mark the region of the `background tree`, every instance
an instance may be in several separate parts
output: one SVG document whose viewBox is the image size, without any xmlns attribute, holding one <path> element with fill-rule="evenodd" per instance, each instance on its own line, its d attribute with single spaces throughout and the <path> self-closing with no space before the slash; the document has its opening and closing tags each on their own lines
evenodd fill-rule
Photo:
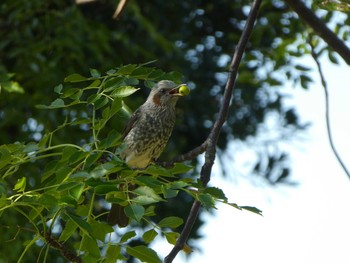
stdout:
<svg viewBox="0 0 350 263">
<path fill-rule="evenodd" d="M 2 88 L 0 116 L 1 120 L 0 144 L 10 144 L 17 141 L 27 143 L 19 150 L 29 153 L 33 150 L 28 142 L 42 142 L 45 133 L 53 131 L 67 119 L 67 108 L 61 107 L 55 111 L 43 111 L 34 107 L 39 104 L 49 105 L 56 97 L 52 91 L 61 92 L 59 84 L 68 75 L 76 72 L 82 75 L 97 79 L 109 75 L 100 73 L 121 65 L 136 64 L 156 60 L 153 65 L 166 71 L 179 71 L 192 89 L 190 101 L 183 102 L 179 108 L 177 128 L 163 160 L 168 160 L 201 144 L 207 136 L 215 118 L 225 82 L 231 55 L 242 32 L 251 1 L 219 1 L 212 3 L 193 1 L 166 3 L 162 1 L 135 2 L 130 0 L 117 21 L 112 19 L 116 3 L 112 1 L 97 1 L 78 6 L 71 1 L 34 1 L 4 1 L 0 6 L 1 58 L 0 73 Z M 273 1 L 262 3 L 259 17 L 240 67 L 229 116 L 218 143 L 219 154 L 225 151 L 229 141 L 246 143 L 266 129 L 265 121 L 275 115 L 278 130 L 269 139 L 269 143 L 255 140 L 258 162 L 252 166 L 251 174 L 260 174 L 270 183 L 289 183 L 289 168 L 286 164 L 288 153 L 270 150 L 271 143 L 277 147 L 281 139 L 287 139 L 298 130 L 305 128 L 299 121 L 294 109 L 283 106 L 283 87 L 288 80 L 306 89 L 311 81 L 309 69 L 295 59 L 311 53 L 306 40 L 310 33 L 308 26 L 295 15 L 294 10 L 303 18 L 302 1 Z M 19 251 L 23 251 L 23 242 L 33 239 L 32 228 L 26 223 L 27 219 L 18 215 L 18 211 L 6 210 L 1 217 L 4 243 L 13 247 L 12 253 L 6 250 L 9 260 L 17 260 Z M 38 160 L 36 165 L 25 165 L 16 176 L 2 177 L 1 188 L 4 197 L 10 194 L 18 179 L 25 177 L 30 187 L 34 188 L 41 184 L 44 171 L 48 171 L 51 160 Z M 86 132 L 88 127 L 82 123 L 77 127 L 66 127 L 56 132 L 51 141 L 52 145 L 73 143 L 82 146 L 92 141 L 91 133 Z M 192 201 L 187 195 L 180 194 L 178 198 L 164 204 L 154 220 L 159 222 L 161 218 L 171 215 L 186 218 Z M 124 123 L 120 118 L 111 118 L 99 135 L 107 139 L 110 131 L 120 132 Z M 332 63 L 337 61 L 334 51 L 320 41 L 316 46 L 318 54 L 327 53 Z M 44 245 L 38 242 L 25 253 L 26 262 L 35 259 Z M 347 21 L 335 22 L 335 30 L 345 41 L 349 33 L 342 28 Z M 79 107 L 68 113 L 83 118 L 91 113 L 86 107 Z M 143 99 L 135 95 L 131 98 L 125 98 L 126 103 L 134 110 Z M 128 78 L 128 85 L 144 84 L 143 80 L 152 81 L 157 80 L 148 76 L 137 83 Z M 334 15 L 330 12 L 323 12 L 322 23 L 330 21 Z M 47 257 L 60 258 L 59 250 L 51 250 Z M 55 241 L 47 237 L 46 242 L 55 248 Z M 179 79 L 179 75 L 172 73 L 167 78 Z M 192 238 L 198 238 L 195 227 Z M 139 91 L 146 95 L 147 89 Z M 157 72 L 156 77 L 162 77 L 161 73 Z M 67 89 L 72 85 L 81 85 L 68 83 Z M 78 81 L 72 77 L 68 80 Z M 7 156 L 3 150 L 2 157 Z M 75 224 L 81 223 L 77 218 Z"/>
</svg>

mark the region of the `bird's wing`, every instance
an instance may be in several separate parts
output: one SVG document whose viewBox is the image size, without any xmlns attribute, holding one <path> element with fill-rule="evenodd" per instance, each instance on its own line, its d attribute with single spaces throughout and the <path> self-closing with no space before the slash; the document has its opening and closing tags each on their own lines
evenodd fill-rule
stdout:
<svg viewBox="0 0 350 263">
<path fill-rule="evenodd" d="M 135 125 L 138 121 L 140 117 L 141 113 L 141 111 L 139 107 L 133 114 L 124 128 L 123 132 L 122 133 L 122 139 L 124 139 L 130 131 Z"/>
</svg>

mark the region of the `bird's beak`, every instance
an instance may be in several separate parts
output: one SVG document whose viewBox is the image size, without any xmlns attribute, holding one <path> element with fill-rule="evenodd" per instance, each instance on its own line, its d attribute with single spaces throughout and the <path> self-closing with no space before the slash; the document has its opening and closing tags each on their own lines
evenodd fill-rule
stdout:
<svg viewBox="0 0 350 263">
<path fill-rule="evenodd" d="M 169 91 L 169 95 L 170 94 L 174 96 L 185 96 L 189 94 L 189 90 L 186 84 L 181 84 L 177 86 Z"/>
</svg>

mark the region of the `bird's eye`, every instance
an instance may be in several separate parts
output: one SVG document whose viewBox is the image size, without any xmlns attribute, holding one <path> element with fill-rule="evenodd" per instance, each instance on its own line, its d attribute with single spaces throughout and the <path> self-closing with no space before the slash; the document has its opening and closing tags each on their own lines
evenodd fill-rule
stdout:
<svg viewBox="0 0 350 263">
<path fill-rule="evenodd" d="M 162 88 L 160 91 L 161 94 L 165 94 L 166 93 L 166 89 Z"/>
</svg>

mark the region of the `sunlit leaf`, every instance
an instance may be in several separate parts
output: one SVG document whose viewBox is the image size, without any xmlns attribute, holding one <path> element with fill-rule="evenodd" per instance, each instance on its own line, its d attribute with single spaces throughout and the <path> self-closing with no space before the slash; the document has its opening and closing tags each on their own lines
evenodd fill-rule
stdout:
<svg viewBox="0 0 350 263">
<path fill-rule="evenodd" d="M 68 76 L 63 80 L 66 82 L 79 82 L 87 80 L 87 78 L 82 76 L 82 75 L 75 73 L 73 74 L 72 74 Z"/>
<path fill-rule="evenodd" d="M 133 201 L 133 202 L 144 205 L 158 202 L 164 200 L 158 195 L 157 195 L 153 189 L 147 186 L 141 186 L 139 187 L 132 192 L 136 194 L 139 195 L 132 199 Z"/>
<path fill-rule="evenodd" d="M 209 187 L 204 190 L 204 193 L 208 193 L 209 194 L 213 197 L 217 199 L 226 200 L 227 200 L 227 198 L 222 190 L 222 189 L 215 187 Z"/>
<path fill-rule="evenodd" d="M 159 227 L 166 227 L 175 228 L 183 224 L 183 219 L 178 217 L 172 216 L 168 217 L 167 217 L 161 220 L 158 224 Z"/>
<path fill-rule="evenodd" d="M 206 194 L 200 194 L 198 195 L 198 199 L 201 203 L 203 207 L 207 209 L 214 208 L 215 208 L 215 202 L 213 198 L 210 194 L 204 193 Z"/>
<path fill-rule="evenodd" d="M 127 97 L 131 95 L 136 92 L 140 88 L 136 88 L 132 86 L 121 86 L 123 87 L 119 87 L 114 90 L 111 95 L 113 97 L 120 98 Z"/>
<path fill-rule="evenodd" d="M 113 227 L 108 224 L 107 223 L 94 220 L 90 220 L 89 223 L 91 225 L 92 229 L 92 233 L 91 233 L 93 237 L 101 241 L 104 241 L 107 234 L 112 232 L 114 231 Z"/>
<path fill-rule="evenodd" d="M 157 231 L 153 230 L 155 229 L 151 229 L 147 231 L 143 234 L 143 236 L 142 237 L 146 244 L 147 242 L 147 244 L 154 240 L 154 238 L 158 235 Z"/>
<path fill-rule="evenodd" d="M 24 192 L 26 187 L 26 177 L 21 177 L 23 178 L 18 179 L 16 184 L 15 185 L 13 189 L 14 190 L 18 192 Z"/>
<path fill-rule="evenodd" d="M 133 219 L 138 222 L 140 221 L 143 216 L 145 212 L 145 210 L 143 206 L 136 204 L 129 204 L 131 205 L 127 205 L 124 209 L 125 214 L 129 217 Z"/>
<path fill-rule="evenodd" d="M 169 244 L 175 245 L 177 240 L 180 235 L 179 233 L 175 232 L 166 232 L 165 235 L 166 239 Z"/>
<path fill-rule="evenodd" d="M 126 232 L 121 238 L 119 242 L 119 243 L 123 243 L 136 236 L 136 233 L 133 229 L 132 231 Z"/>
<path fill-rule="evenodd" d="M 125 260 L 126 259 L 121 253 L 121 247 L 117 245 L 109 245 L 106 252 L 106 256 L 104 260 L 102 261 L 105 263 L 114 263 L 118 260 L 117 259 L 121 260 Z"/>
<path fill-rule="evenodd" d="M 126 249 L 126 252 L 130 255 L 136 258 L 137 258 L 143 262 L 150 263 L 160 263 L 162 262 L 156 252 L 152 249 L 142 245 L 139 246 L 131 247 L 128 246 Z"/>
</svg>

